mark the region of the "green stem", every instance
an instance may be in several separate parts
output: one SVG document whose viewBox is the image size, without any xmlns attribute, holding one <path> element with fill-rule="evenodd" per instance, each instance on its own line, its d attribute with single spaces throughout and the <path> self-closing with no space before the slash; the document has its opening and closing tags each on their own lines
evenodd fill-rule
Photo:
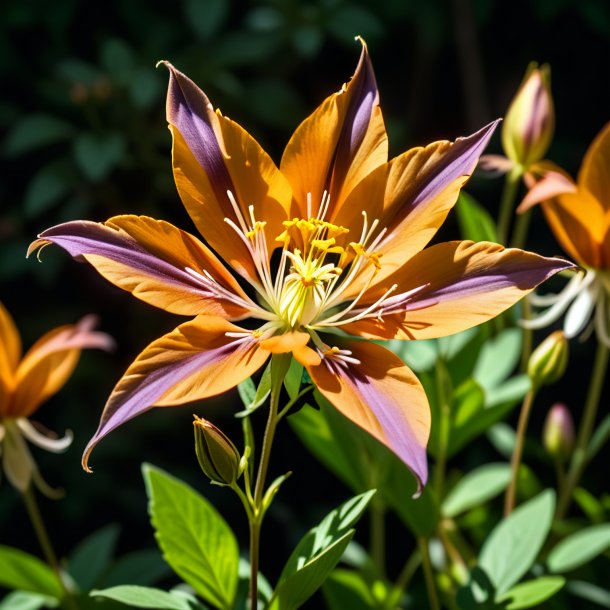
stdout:
<svg viewBox="0 0 610 610">
<path fill-rule="evenodd" d="M 522 372 L 527 372 L 528 363 L 532 352 L 533 340 L 533 330 L 528 328 L 522 328 L 522 350 L 520 366 Z M 532 316 L 531 304 L 526 296 L 521 302 L 522 306 L 522 320 L 530 320 Z"/>
<path fill-rule="evenodd" d="M 252 610 L 257 609 L 259 560 L 260 550 L 260 532 L 265 509 L 262 505 L 265 484 L 273 441 L 278 421 L 278 408 L 280 395 L 284 378 L 290 363 L 291 354 L 281 354 L 272 356 L 271 369 L 271 393 L 269 413 L 265 430 L 253 500 L 253 514 L 250 520 L 250 551 L 251 585 L 250 597 Z"/>
<path fill-rule="evenodd" d="M 511 461 L 511 476 L 505 497 L 504 510 L 504 517 L 508 516 L 514 508 L 516 495 L 518 477 L 521 461 L 525 437 L 533 403 L 535 396 L 535 390 L 533 387 L 526 395 L 521 408 L 516 436 L 515 445 Z"/>
<path fill-rule="evenodd" d="M 526 241 L 531 221 L 531 209 L 519 215 L 518 213 L 510 243 L 510 246 L 516 248 L 523 248 Z"/>
<path fill-rule="evenodd" d="M 428 540 L 425 538 L 418 538 L 418 544 L 421 555 L 422 564 L 429 601 L 430 610 L 440 610 L 440 606 L 435 584 L 433 571 L 428 548 Z"/>
<path fill-rule="evenodd" d="M 385 534 L 385 514 L 386 508 L 383 502 L 374 500 L 371 505 L 370 511 L 371 525 L 371 538 L 370 542 L 371 550 L 371 556 L 374 563 L 378 570 L 380 576 L 385 580 Z"/>
<path fill-rule="evenodd" d="M 604 382 L 610 354 L 610 349 L 601 342 L 598 342 L 589 389 L 573 455 L 565 486 L 559 500 L 556 517 L 560 519 L 564 517 L 570 505 L 573 493 L 584 471 L 587 461 L 587 449 L 593 430 Z"/>
<path fill-rule="evenodd" d="M 63 593 L 63 598 L 67 607 L 71 610 L 77 610 L 77 605 L 72 595 L 68 590 L 62 577 L 58 560 L 52 545 L 38 506 L 31 484 L 26 490 L 22 492 L 22 497 L 35 533 L 48 565 L 51 567 L 57 578 Z"/>
<path fill-rule="evenodd" d="M 522 172 L 521 167 L 517 166 L 506 174 L 505 182 L 501 198 L 499 215 L 497 227 L 498 239 L 501 244 L 507 244 L 511 218 L 513 214 L 514 203 L 517 193 Z"/>
<path fill-rule="evenodd" d="M 450 382 L 449 376 L 443 361 L 440 357 L 436 363 L 436 383 L 438 394 L 440 409 L 438 444 L 437 458 L 435 464 L 433 485 L 437 496 L 441 498 L 444 484 L 448 447 L 450 438 L 451 426 L 450 400 L 449 397 L 451 393 L 447 386 Z"/>
</svg>

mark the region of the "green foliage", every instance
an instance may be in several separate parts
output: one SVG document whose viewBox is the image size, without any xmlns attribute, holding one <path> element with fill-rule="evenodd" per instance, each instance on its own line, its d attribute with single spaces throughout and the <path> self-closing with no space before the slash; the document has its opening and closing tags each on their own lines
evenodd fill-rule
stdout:
<svg viewBox="0 0 610 610">
<path fill-rule="evenodd" d="M 97 598 L 104 598 L 116 601 L 134 608 L 144 608 L 154 610 L 203 610 L 206 608 L 198 603 L 189 596 L 179 592 L 166 592 L 159 589 L 147 587 L 128 585 L 123 585 L 101 590 L 95 590 L 91 592 L 91 596 Z"/>
<path fill-rule="evenodd" d="M 610 548 L 610 524 L 601 524 L 585 528 L 569 536 L 556 545 L 548 556 L 547 565 L 550 571 L 554 573 L 568 572 L 586 564 L 609 548 Z"/>
<path fill-rule="evenodd" d="M 57 599 L 62 599 L 63 593 L 59 582 L 52 569 L 36 557 L 17 549 L 5 546 L 0 546 L 0 585 L 9 589 L 20 590 L 51 597 Z"/>
<path fill-rule="evenodd" d="M 376 491 L 372 490 L 351 499 L 329 513 L 320 524 L 308 532 L 299 543 L 285 564 L 269 604 L 269 610 L 292 610 L 298 608 L 321 586 L 339 561 L 355 532 L 352 526 L 358 521 Z"/>
<path fill-rule="evenodd" d="M 498 238 L 495 223 L 491 216 L 480 203 L 467 193 L 462 190 L 455 208 L 462 238 L 474 241 L 483 241 L 498 242 Z"/>
<path fill-rule="evenodd" d="M 25 591 L 16 591 L 7 595 L 0 603 L 0 610 L 38 610 L 42 608 L 56 608 L 59 604 L 59 599 Z"/>
<path fill-rule="evenodd" d="M 551 490 L 547 490 L 520 506 L 500 523 L 487 538 L 480 553 L 478 565 L 489 576 L 498 596 L 507 592 L 531 568 L 545 541 L 549 532 L 555 508 L 555 493 Z"/>
<path fill-rule="evenodd" d="M 183 482 L 150 465 L 143 465 L 143 471 L 149 502 L 149 510 L 156 537 L 165 559 L 179 576 L 186 582 L 204 599 L 222 610 L 232 608 L 237 586 L 238 576 L 239 550 L 234 534 L 224 520 L 208 501 Z"/>
<path fill-rule="evenodd" d="M 524 582 L 513 587 L 498 599 L 499 603 L 506 604 L 506 610 L 520 610 L 537 606 L 557 593 L 565 584 L 565 578 L 554 576 L 547 576 Z"/>
</svg>

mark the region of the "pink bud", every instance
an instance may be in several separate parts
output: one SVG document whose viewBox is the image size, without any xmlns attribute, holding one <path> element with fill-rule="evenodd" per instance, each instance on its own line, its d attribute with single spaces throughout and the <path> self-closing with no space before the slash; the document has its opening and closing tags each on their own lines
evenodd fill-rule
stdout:
<svg viewBox="0 0 610 610">
<path fill-rule="evenodd" d="M 553 457 L 563 462 L 568 459 L 572 451 L 574 443 L 574 426 L 572 417 L 566 405 L 557 403 L 552 406 L 547 415 L 544 426 L 543 433 L 543 441 L 546 451 Z"/>
</svg>

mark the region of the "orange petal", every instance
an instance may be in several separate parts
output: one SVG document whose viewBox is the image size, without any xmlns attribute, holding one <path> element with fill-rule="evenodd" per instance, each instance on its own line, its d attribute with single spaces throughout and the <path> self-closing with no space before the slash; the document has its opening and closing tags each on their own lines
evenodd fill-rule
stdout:
<svg viewBox="0 0 610 610">
<path fill-rule="evenodd" d="M 420 492 L 427 479 L 426 447 L 430 430 L 430 411 L 425 393 L 418 379 L 400 359 L 383 347 L 369 342 L 359 341 L 342 341 L 340 347 L 349 349 L 351 359 L 355 359 L 359 364 L 342 360 L 335 356 L 325 356 L 319 366 L 307 366 L 308 373 L 321 393 L 344 415 L 392 450 L 410 469 L 417 478 Z"/>
<path fill-rule="evenodd" d="M 280 165 L 282 173 L 287 177 L 292 188 L 296 206 L 291 215 L 304 218 L 308 217 L 307 202 L 310 193 L 313 216 L 317 214 L 325 190 L 330 196 L 330 208 L 340 207 L 347 196 L 360 181 L 373 170 L 387 161 L 388 141 L 378 99 L 378 93 L 372 66 L 363 40 L 360 60 L 351 81 L 337 93 L 330 96 L 297 128 L 286 148 Z"/>
<path fill-rule="evenodd" d="M 589 191 L 600 203 L 606 211 L 610 210 L 610 123 L 609 121 L 596 137 L 588 149 L 584 158 L 578 177 L 578 181 L 579 187 L 583 187 Z"/>
<path fill-rule="evenodd" d="M 547 258 L 517 249 L 506 249 L 495 243 L 459 241 L 439 244 L 426 249 L 408 261 L 400 271 L 386 280 L 386 286 L 396 283 L 398 287 L 395 294 L 385 303 L 379 314 L 341 327 L 349 333 L 376 339 L 423 339 L 440 337 L 458 332 L 482 323 L 500 314 L 549 277 L 562 270 L 574 268 L 573 263 L 557 258 Z M 367 297 L 368 302 L 374 303 L 385 288 L 380 286 Z"/>
<path fill-rule="evenodd" d="M 256 307 L 248 298 L 235 280 L 209 248 L 193 236 L 165 222 L 146 217 L 125 215 L 112 218 L 104 224 L 82 221 L 69 222 L 46 230 L 30 248 L 30 252 L 49 243 L 54 243 L 65 249 L 73 256 L 87 260 L 109 281 L 144 301 L 162 309 L 182 315 L 195 315 L 200 314 L 217 315 L 231 319 L 240 319 L 249 315 L 251 306 Z"/>
<path fill-rule="evenodd" d="M 151 343 L 129 367 L 114 389 L 104 409 L 98 429 L 85 450 L 83 457 L 83 467 L 88 470 L 87 462 L 89 455 L 96 444 L 109 433 L 124 423 L 155 406 L 173 406 L 195 401 L 221 393 L 235 386 L 258 370 L 269 357 L 269 351 L 258 349 L 258 343 L 250 333 L 218 317 L 199 316 L 193 320 L 179 326 L 173 331 Z M 237 332 L 238 337 L 226 335 Z"/>
<path fill-rule="evenodd" d="M 15 374 L 21 354 L 21 341 L 20 336 L 13 320 L 9 313 L 0 301 L 0 417 L 5 414 L 9 406 L 10 399 L 9 396 L 15 388 Z"/>
<path fill-rule="evenodd" d="M 194 83 L 167 62 L 170 75 L 167 102 L 167 117 L 173 138 L 173 166 L 176 185 L 187 210 L 199 230 L 209 244 L 242 275 L 254 279 L 257 275 L 247 248 L 224 219 L 228 218 L 241 227 L 241 223 L 226 191 L 233 193 L 240 214 L 250 228 L 251 221 L 248 208 L 252 204 L 256 221 L 267 221 L 266 236 L 270 255 L 275 244 L 274 239 L 283 230 L 282 221 L 286 219 L 291 197 L 289 185 L 270 158 L 253 138 L 236 123 L 215 112 L 208 98 Z"/>
<path fill-rule="evenodd" d="M 577 192 L 563 194 L 542 203 L 542 208 L 548 223 L 557 239 L 566 252 L 575 260 L 581 264 L 599 269 L 602 265 L 602 244 L 609 225 L 605 211 L 599 200 L 586 190 L 579 186 Z"/>
<path fill-rule="evenodd" d="M 76 324 L 63 326 L 47 333 L 30 348 L 19 365 L 16 374 L 17 386 L 9 415 L 13 417 L 29 417 L 41 404 L 62 388 L 72 373 L 78 361 L 82 349 L 86 348 L 113 349 L 114 341 L 106 333 L 92 331 L 97 321 L 96 316 L 87 316 Z"/>
</svg>

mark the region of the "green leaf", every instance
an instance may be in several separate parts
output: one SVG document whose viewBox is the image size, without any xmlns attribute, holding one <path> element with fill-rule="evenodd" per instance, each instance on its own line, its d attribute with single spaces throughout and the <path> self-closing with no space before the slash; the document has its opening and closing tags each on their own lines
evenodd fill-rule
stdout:
<svg viewBox="0 0 610 610">
<path fill-rule="evenodd" d="M 193 607 L 185 596 L 170 593 L 159 589 L 132 585 L 122 585 L 100 590 L 95 590 L 90 593 L 91 597 L 99 597 L 113 600 L 128 605 L 132 607 L 159 610 L 193 610 Z"/>
<path fill-rule="evenodd" d="M 554 573 L 566 572 L 577 568 L 587 563 L 610 547 L 610 524 L 592 525 L 569 536 L 557 544 L 550 553 L 547 562 L 549 570 Z"/>
<path fill-rule="evenodd" d="M 103 578 L 102 581 L 104 587 L 109 587 L 121 584 L 129 584 L 145 586 L 149 586 L 164 578 L 169 577 L 172 573 L 171 569 L 168 565 L 162 558 L 158 550 L 146 550 L 131 552 L 121 557 L 113 563 Z"/>
<path fill-rule="evenodd" d="M 566 586 L 566 590 L 573 595 L 594 603 L 604 608 L 610 608 L 610 591 L 597 585 L 582 581 L 569 581 Z"/>
<path fill-rule="evenodd" d="M 493 219 L 491 216 L 473 197 L 462 191 L 455 208 L 456 210 L 458 222 L 463 239 L 467 239 L 475 241 L 486 241 L 497 242 L 498 238 Z"/>
<path fill-rule="evenodd" d="M 218 33 L 229 12 L 229 4 L 227 0 L 184 0 L 183 4 L 183 8 L 187 24 L 191 27 L 194 33 L 198 35 L 203 39 L 207 39 Z"/>
<path fill-rule="evenodd" d="M 377 602 L 373 597 L 371 590 L 371 585 L 363 577 L 360 573 L 349 570 L 336 569 L 330 575 L 323 585 L 322 591 L 329 610 L 369 610 L 376 607 Z"/>
<path fill-rule="evenodd" d="M 120 528 L 114 523 L 98 530 L 83 540 L 72 552 L 68 561 L 68 571 L 79 587 L 81 591 L 89 591 L 97 582 L 99 578 L 110 563 L 115 550 Z"/>
<path fill-rule="evenodd" d="M 474 371 L 473 376 L 486 391 L 492 390 L 506 380 L 516 367 L 521 357 L 522 329 L 510 328 L 503 331 L 497 336 L 486 341 L 482 349 Z"/>
<path fill-rule="evenodd" d="M 239 548 L 235 536 L 220 514 L 201 496 L 185 483 L 148 464 L 143 464 L 143 471 L 149 502 L 149 510 L 156 537 L 165 559 L 177 574 L 203 598 L 223 610 L 232 608 L 238 581 Z"/>
<path fill-rule="evenodd" d="M 25 117 L 17 122 L 9 132 L 3 146 L 4 152 L 7 156 L 14 157 L 51 144 L 67 139 L 73 134 L 74 130 L 73 126 L 63 120 L 51 115 L 36 114 Z"/>
<path fill-rule="evenodd" d="M 0 585 L 7 588 L 31 592 L 49 596 L 60 600 L 63 595 L 62 589 L 56 575 L 48 566 L 36 557 L 14 548 L 6 546 L 0 546 Z"/>
<path fill-rule="evenodd" d="M 555 505 L 555 493 L 551 490 L 546 490 L 540 494 L 517 508 L 495 528 L 484 543 L 480 556 L 479 565 L 489 577 L 495 587 L 498 596 L 504 593 L 517 582 L 530 569 L 547 537 L 552 521 Z"/>
<path fill-rule="evenodd" d="M 319 525 L 308 532 L 301 540 L 289 558 L 281 574 L 269 605 L 270 610 L 291 610 L 299 607 L 321 586 L 339 561 L 355 532 L 352 527 L 362 515 L 376 490 L 370 490 L 347 501 L 328 514 Z"/>
<path fill-rule="evenodd" d="M 289 369 L 284 379 L 284 385 L 289 396 L 292 399 L 296 398 L 299 392 L 302 383 L 304 366 L 297 361 L 297 360 L 293 358 L 290 364 Z"/>
<path fill-rule="evenodd" d="M 513 587 L 509 590 L 496 601 L 509 603 L 505 606 L 506 610 L 520 610 L 537 606 L 557 593 L 565 584 L 565 580 L 563 577 L 551 576 L 545 576 L 536 579 L 521 583 Z"/>
<path fill-rule="evenodd" d="M 531 383 L 527 374 L 520 374 L 512 377 L 500 385 L 490 390 L 486 394 L 486 408 L 489 409 L 499 407 L 511 408 L 522 400 L 531 387 Z"/>
<path fill-rule="evenodd" d="M 255 387 L 253 382 L 250 377 L 245 381 L 239 384 L 238 391 L 246 407 L 246 409 L 235 414 L 236 417 L 240 418 L 248 416 L 265 403 L 271 392 L 271 365 L 269 364 L 265 369 L 261 377 L 258 387 Z"/>
<path fill-rule="evenodd" d="M 93 182 L 97 182 L 107 177 L 110 173 L 122 160 L 126 151 L 126 144 L 124 136 L 119 133 L 107 132 L 103 134 L 84 133 L 75 138 L 73 151 L 76 164 L 86 177 Z"/>
<path fill-rule="evenodd" d="M 405 362 L 412 370 L 418 373 L 429 370 L 433 368 L 439 355 L 438 350 L 438 343 L 434 340 L 421 340 L 413 341 L 392 340 L 388 341 L 378 342 L 389 349 Z"/>
<path fill-rule="evenodd" d="M 603 447 L 610 438 L 610 415 L 606 415 L 596 427 L 587 449 L 586 460 L 587 463 L 591 461 Z"/>
<path fill-rule="evenodd" d="M 34 593 L 22 591 L 15 591 L 7 595 L 0 603 L 0 610 L 38 610 L 42 608 L 56 608 L 59 604 L 59 600 L 54 598 Z"/>
<path fill-rule="evenodd" d="M 442 505 L 442 514 L 448 517 L 454 517 L 465 511 L 478 506 L 495 497 L 505 489 L 510 478 L 510 465 L 503 463 L 490 463 L 477 468 L 463 477 L 447 496 Z"/>
<path fill-rule="evenodd" d="M 70 186 L 65 173 L 65 168 L 63 163 L 52 163 L 45 166 L 32 177 L 25 191 L 23 207 L 26 218 L 34 218 L 50 209 L 63 197 L 69 192 Z"/>
</svg>

